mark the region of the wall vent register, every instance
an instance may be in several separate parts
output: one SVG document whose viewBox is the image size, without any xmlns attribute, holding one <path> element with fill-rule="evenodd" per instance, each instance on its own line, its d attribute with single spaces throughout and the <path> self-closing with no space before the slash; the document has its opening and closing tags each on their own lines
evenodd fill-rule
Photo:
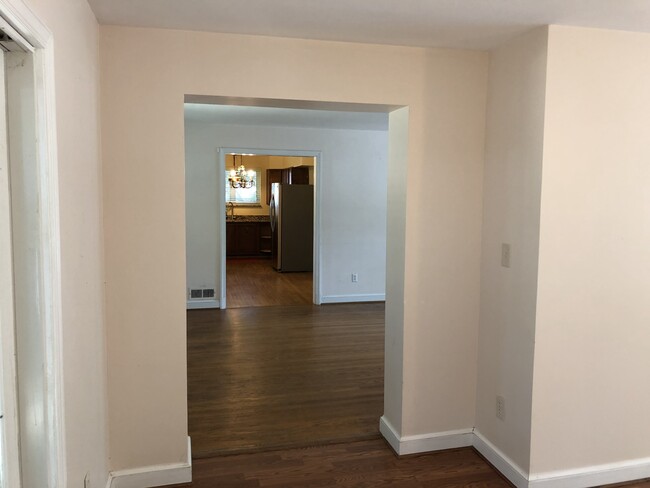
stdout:
<svg viewBox="0 0 650 488">
<path fill-rule="evenodd" d="M 189 288 L 189 296 L 190 300 L 214 299 L 215 295 L 215 292 L 214 288 L 194 288 L 196 289 Z"/>
</svg>

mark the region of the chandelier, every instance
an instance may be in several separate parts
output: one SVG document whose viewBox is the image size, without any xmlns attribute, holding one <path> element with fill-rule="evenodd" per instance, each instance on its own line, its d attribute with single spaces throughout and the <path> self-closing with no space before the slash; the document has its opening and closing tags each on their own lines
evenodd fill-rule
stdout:
<svg viewBox="0 0 650 488">
<path fill-rule="evenodd" d="M 230 170 L 228 180 L 232 188 L 251 188 L 255 186 L 255 170 L 247 170 L 243 164 L 243 156 L 240 154 L 240 164 L 235 170 L 236 162 L 236 154 L 233 154 L 233 169 Z"/>
</svg>

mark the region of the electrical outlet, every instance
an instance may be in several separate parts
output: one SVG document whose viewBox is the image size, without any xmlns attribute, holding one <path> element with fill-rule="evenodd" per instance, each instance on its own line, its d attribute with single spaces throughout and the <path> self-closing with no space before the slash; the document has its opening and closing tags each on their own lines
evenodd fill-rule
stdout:
<svg viewBox="0 0 650 488">
<path fill-rule="evenodd" d="M 91 488 L 90 478 L 90 474 L 88 473 L 87 472 L 84 478 L 84 488 Z"/>
<path fill-rule="evenodd" d="M 351 276 L 351 281 L 355 283 L 358 282 L 358 274 L 356 273 L 352 273 Z"/>
<path fill-rule="evenodd" d="M 503 267 L 510 268 L 511 249 L 510 244 L 506 243 L 502 243 L 501 250 L 501 266 Z"/>
<path fill-rule="evenodd" d="M 505 422 L 505 401 L 503 397 L 501 396 L 497 396 L 496 399 L 496 417 L 501 420 Z"/>
</svg>

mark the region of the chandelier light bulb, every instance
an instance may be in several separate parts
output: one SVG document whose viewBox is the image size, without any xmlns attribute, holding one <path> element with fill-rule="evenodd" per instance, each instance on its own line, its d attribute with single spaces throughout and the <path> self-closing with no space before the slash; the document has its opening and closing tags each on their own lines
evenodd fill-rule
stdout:
<svg viewBox="0 0 650 488">
<path fill-rule="evenodd" d="M 244 165 L 242 156 L 240 154 L 240 164 L 235 171 L 235 155 L 233 155 L 233 169 L 230 170 L 228 180 L 232 188 L 240 188 L 247 189 L 255 186 L 255 170 L 250 170 L 247 171 Z"/>
</svg>

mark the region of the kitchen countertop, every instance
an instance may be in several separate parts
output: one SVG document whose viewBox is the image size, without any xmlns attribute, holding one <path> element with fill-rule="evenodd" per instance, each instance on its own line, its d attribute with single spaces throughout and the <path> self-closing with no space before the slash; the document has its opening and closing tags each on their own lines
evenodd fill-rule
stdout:
<svg viewBox="0 0 650 488">
<path fill-rule="evenodd" d="M 270 220 L 269 215 L 236 215 L 232 217 L 227 215 L 226 219 L 226 223 L 237 222 L 249 223 L 254 222 L 269 222 Z"/>
</svg>

